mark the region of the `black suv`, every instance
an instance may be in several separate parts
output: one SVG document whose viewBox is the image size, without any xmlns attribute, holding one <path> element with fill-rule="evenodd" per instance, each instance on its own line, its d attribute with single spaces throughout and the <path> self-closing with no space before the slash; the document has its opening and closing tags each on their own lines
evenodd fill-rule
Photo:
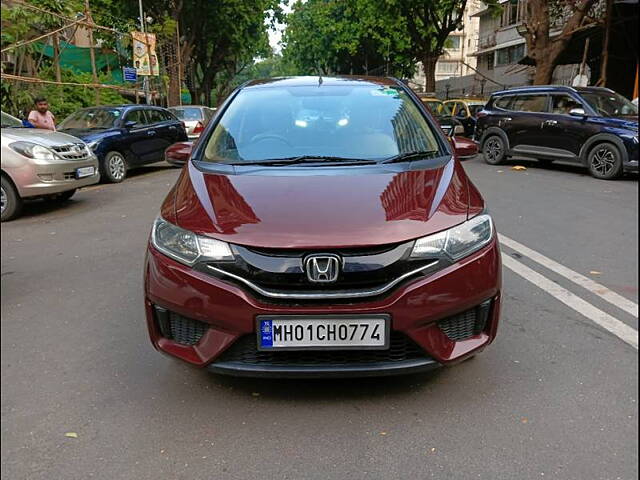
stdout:
<svg viewBox="0 0 640 480">
<path fill-rule="evenodd" d="M 577 163 L 586 166 L 595 178 L 612 179 L 619 176 L 625 171 L 638 171 L 638 108 L 624 97 L 608 89 L 595 87 L 576 88 L 564 86 L 535 86 L 511 89 L 494 93 L 483 111 L 479 112 L 474 139 L 479 141 L 486 163 L 498 165 L 510 156 L 529 157 L 545 162 L 559 160 Z"/>
</svg>

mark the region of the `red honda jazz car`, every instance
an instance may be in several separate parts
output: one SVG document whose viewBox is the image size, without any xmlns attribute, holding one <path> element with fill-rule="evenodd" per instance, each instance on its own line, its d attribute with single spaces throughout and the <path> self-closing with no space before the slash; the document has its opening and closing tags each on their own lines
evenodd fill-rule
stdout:
<svg viewBox="0 0 640 480">
<path fill-rule="evenodd" d="M 298 377 L 388 375 L 421 371 L 462 361 L 486 347 L 495 338 L 500 313 L 501 265 L 497 233 L 480 194 L 465 174 L 448 141 L 414 93 L 398 80 L 366 77 L 303 77 L 252 81 L 232 93 L 202 135 L 180 177 L 167 196 L 152 229 L 145 264 L 145 303 L 148 328 L 153 345 L 160 351 L 218 373 L 249 376 Z"/>
</svg>

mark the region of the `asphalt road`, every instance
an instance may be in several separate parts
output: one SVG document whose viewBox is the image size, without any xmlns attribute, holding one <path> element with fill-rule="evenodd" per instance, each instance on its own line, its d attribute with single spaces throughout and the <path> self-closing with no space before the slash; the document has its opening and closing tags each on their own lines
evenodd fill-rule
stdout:
<svg viewBox="0 0 640 480">
<path fill-rule="evenodd" d="M 142 266 L 148 231 L 165 194 L 177 177 L 178 170 L 160 167 L 142 169 L 121 185 L 103 185 L 81 191 L 66 206 L 30 205 L 21 219 L 2 225 L 1 367 L 2 371 L 2 478 L 11 479 L 428 479 L 634 479 L 638 477 L 638 350 L 595 320 L 575 310 L 582 300 L 626 328 L 638 329 L 637 318 L 604 297 L 606 290 L 638 303 L 638 177 L 612 182 L 596 181 L 577 168 L 556 165 L 540 169 L 532 162 L 516 162 L 527 170 L 489 166 L 474 158 L 464 166 L 485 197 L 502 234 L 607 287 L 589 290 L 505 245 L 502 253 L 571 295 L 550 294 L 541 283 L 504 267 L 504 307 L 498 340 L 480 355 L 460 365 L 423 376 L 343 381 L 286 381 L 235 379 L 211 375 L 159 354 L 150 346 L 143 317 Z"/>
</svg>

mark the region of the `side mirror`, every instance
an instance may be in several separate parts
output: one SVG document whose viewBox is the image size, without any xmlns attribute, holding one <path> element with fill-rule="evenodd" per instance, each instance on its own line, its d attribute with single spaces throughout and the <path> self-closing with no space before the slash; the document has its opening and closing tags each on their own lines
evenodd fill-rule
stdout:
<svg viewBox="0 0 640 480">
<path fill-rule="evenodd" d="M 577 117 L 585 117 L 586 115 L 586 113 L 584 109 L 582 108 L 573 108 L 569 111 L 569 115 Z"/>
<path fill-rule="evenodd" d="M 130 129 L 137 125 L 138 122 L 134 121 L 127 121 L 124 123 L 124 127 L 127 129 Z"/>
<path fill-rule="evenodd" d="M 165 150 L 165 161 L 171 165 L 180 167 L 184 165 L 188 160 L 191 155 L 193 149 L 194 143 L 192 142 L 180 142 L 172 145 Z"/>
</svg>

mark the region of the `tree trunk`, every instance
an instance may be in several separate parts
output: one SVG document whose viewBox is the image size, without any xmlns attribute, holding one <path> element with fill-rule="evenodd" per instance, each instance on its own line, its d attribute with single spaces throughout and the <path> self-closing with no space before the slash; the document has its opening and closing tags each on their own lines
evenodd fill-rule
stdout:
<svg viewBox="0 0 640 480">
<path fill-rule="evenodd" d="M 60 54 L 60 49 L 58 33 L 55 33 L 53 36 L 54 61 L 55 74 L 55 78 L 57 82 L 61 82 Z"/>
<path fill-rule="evenodd" d="M 536 85 L 550 85 L 553 80 L 553 74 L 556 67 L 556 63 L 548 58 L 544 57 L 537 61 L 533 83 Z"/>
<path fill-rule="evenodd" d="M 423 70 L 425 78 L 425 92 L 435 93 L 436 89 L 436 82 L 435 78 L 436 64 L 438 60 L 439 56 L 431 54 L 427 54 L 423 56 L 422 61 Z"/>
</svg>

